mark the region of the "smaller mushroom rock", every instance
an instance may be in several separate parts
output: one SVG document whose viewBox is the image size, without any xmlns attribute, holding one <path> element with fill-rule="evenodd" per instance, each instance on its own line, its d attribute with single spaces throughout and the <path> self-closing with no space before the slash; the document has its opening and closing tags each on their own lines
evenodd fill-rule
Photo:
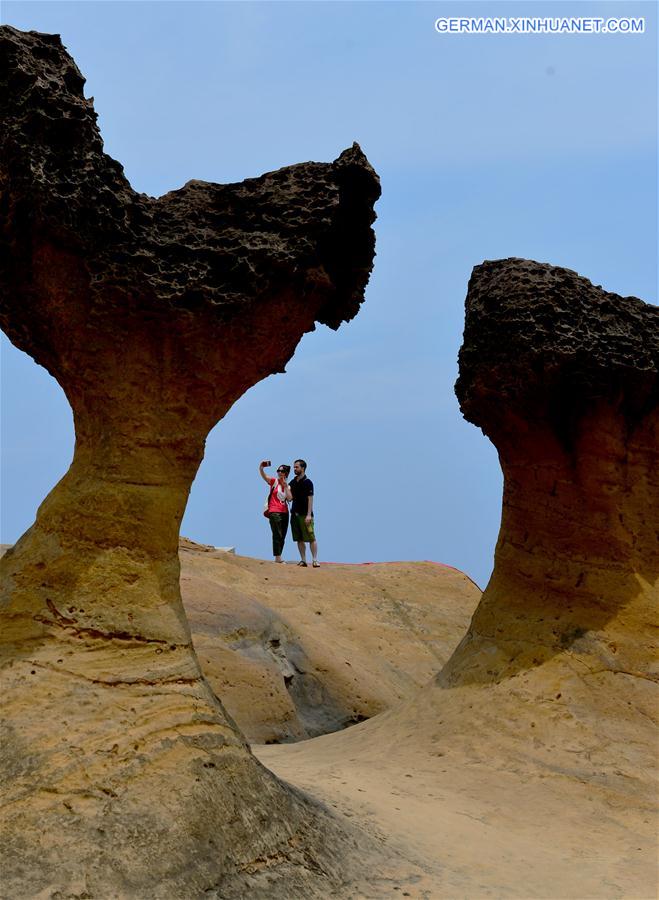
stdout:
<svg viewBox="0 0 659 900">
<path fill-rule="evenodd" d="M 503 508 L 494 571 L 468 633 L 439 678 L 443 684 L 498 681 L 567 651 L 580 655 L 592 669 L 649 675 L 651 660 L 651 623 L 659 592 L 659 309 L 636 298 L 610 294 L 571 271 L 518 258 L 484 263 L 474 269 L 467 293 L 465 330 L 456 390 L 464 417 L 481 428 L 497 447 L 504 476 Z"/>
</svg>

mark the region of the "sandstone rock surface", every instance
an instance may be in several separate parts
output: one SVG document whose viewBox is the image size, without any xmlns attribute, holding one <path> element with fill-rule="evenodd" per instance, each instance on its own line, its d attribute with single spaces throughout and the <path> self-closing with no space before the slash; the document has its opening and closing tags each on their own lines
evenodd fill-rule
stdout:
<svg viewBox="0 0 659 900">
<path fill-rule="evenodd" d="M 74 409 L 77 443 L 72 469 L 41 506 L 34 526 L 3 560 L 3 596 L 0 602 L 0 805 L 0 890 L 3 897 L 385 897 L 403 889 L 411 897 L 460 896 L 642 898 L 656 896 L 656 691 L 651 630 L 658 592 L 658 309 L 605 292 L 571 272 L 524 260 L 504 260 L 477 267 L 470 283 L 458 394 L 463 411 L 497 445 L 504 474 L 503 514 L 494 573 L 463 641 L 435 679 L 409 701 L 344 731 L 289 745 L 262 747 L 257 753 L 288 785 L 262 768 L 202 675 L 179 597 L 178 527 L 208 429 L 253 381 L 283 367 L 300 335 L 320 320 L 334 326 L 357 310 L 373 257 L 372 208 L 378 181 L 357 147 L 329 165 L 305 164 L 231 186 L 192 184 L 157 200 L 133 193 L 117 164 L 105 156 L 79 73 L 55 36 L 0 30 L 1 320 L 11 338 L 58 377 Z M 272 340 L 271 321 L 288 314 L 288 345 Z"/>
<path fill-rule="evenodd" d="M 56 36 L 1 27 L 0 32 L 0 323 L 10 338 L 59 380 L 73 409 L 77 443 L 71 468 L 39 508 L 35 524 L 2 559 L 3 594 L 0 603 L 0 669 L 2 750 L 0 780 L 0 866 L 3 896 L 186 897 L 241 894 L 287 875 L 286 891 L 321 892 L 341 878 L 337 859 L 355 845 L 325 811 L 277 781 L 257 762 L 201 673 L 179 596 L 178 530 L 207 433 L 242 393 L 258 380 L 283 369 L 302 335 L 320 321 L 334 328 L 357 313 L 374 255 L 373 205 L 379 194 L 379 180 L 356 144 L 331 164 L 305 163 L 229 186 L 194 181 L 157 199 L 134 192 L 117 162 L 104 154 L 92 102 L 83 96 L 84 79 Z"/>
<path fill-rule="evenodd" d="M 444 664 L 465 633 L 482 592 L 460 571 L 431 562 L 348 565 L 325 564 L 317 571 L 218 552 L 183 540 L 180 545 L 182 598 L 191 629 L 193 643 L 206 679 L 251 744 L 301 740 L 345 727 L 371 717 L 414 695 Z"/>
<path fill-rule="evenodd" d="M 635 298 L 609 294 L 572 272 L 523 259 L 488 262 L 474 269 L 467 298 L 466 323 L 457 390 L 464 414 L 489 436 L 498 449 L 504 476 L 503 512 L 494 571 L 464 639 L 437 677 L 410 701 L 350 729 L 296 745 L 259 748 L 259 757 L 274 771 L 341 811 L 373 834 L 387 834 L 388 844 L 423 870 L 423 877 L 404 887 L 410 897 L 630 898 L 656 897 L 657 771 L 656 609 L 659 598 L 659 439 L 658 430 L 659 310 Z"/>
<path fill-rule="evenodd" d="M 495 681 L 557 658 L 578 657 L 605 681 L 615 685 L 621 676 L 648 678 L 653 661 L 651 638 L 659 581 L 659 309 L 636 298 L 609 294 L 573 272 L 529 261 L 513 259 L 485 263 L 474 270 L 467 299 L 465 332 L 456 391 L 465 417 L 480 426 L 497 447 L 504 477 L 502 523 L 496 551 L 494 573 L 465 640 L 442 677 L 451 684 Z"/>
</svg>

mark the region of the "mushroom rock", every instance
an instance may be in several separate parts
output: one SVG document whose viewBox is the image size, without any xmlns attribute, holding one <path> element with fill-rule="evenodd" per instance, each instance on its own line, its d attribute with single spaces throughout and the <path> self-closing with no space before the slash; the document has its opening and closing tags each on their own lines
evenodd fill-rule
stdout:
<svg viewBox="0 0 659 900">
<path fill-rule="evenodd" d="M 0 601 L 1 771 L 0 869 L 6 895 L 21 896 L 233 896 L 268 882 L 271 897 L 279 873 L 288 891 L 315 895 L 305 876 L 330 884 L 337 873 L 337 848 L 345 840 L 328 813 L 281 783 L 258 763 L 202 675 L 192 645 L 179 591 L 178 533 L 190 487 L 202 458 L 206 434 L 252 384 L 283 369 L 303 334 L 320 322 L 335 328 L 358 312 L 374 257 L 373 206 L 380 192 L 377 176 L 356 143 L 332 163 L 299 164 L 233 185 L 194 181 L 157 199 L 133 191 L 119 164 L 104 153 L 91 100 L 83 96 L 84 80 L 58 36 L 0 28 L 0 277 L 2 326 L 14 344 L 28 353 L 60 383 L 73 409 L 76 440 L 72 466 L 39 508 L 35 523 L 2 560 L 3 595 Z"/>
<path fill-rule="evenodd" d="M 367 803 L 370 819 L 394 844 L 399 834 L 425 856 L 430 896 L 643 897 L 656 894 L 656 836 L 657 696 L 651 643 L 659 591 L 659 420 L 659 310 L 635 298 L 608 294 L 572 272 L 519 258 L 478 265 L 470 282 L 457 392 L 465 417 L 482 428 L 498 449 L 504 476 L 503 514 L 493 574 L 465 636 L 435 679 L 399 705 L 354 728 L 290 746 L 258 747 L 259 757 L 284 779 L 334 802 L 349 804 L 352 784 L 362 791 L 354 810 Z"/>
<path fill-rule="evenodd" d="M 636 299 L 606 292 L 572 271 L 519 258 L 484 263 L 474 269 L 467 294 L 465 327 L 456 392 L 465 418 L 479 426 L 496 446 L 504 476 L 503 509 L 493 573 L 468 632 L 439 678 L 443 685 L 498 682 L 551 661 L 573 666 L 586 675 L 649 678 L 651 661 L 651 624 L 659 593 L 659 308 Z"/>
</svg>

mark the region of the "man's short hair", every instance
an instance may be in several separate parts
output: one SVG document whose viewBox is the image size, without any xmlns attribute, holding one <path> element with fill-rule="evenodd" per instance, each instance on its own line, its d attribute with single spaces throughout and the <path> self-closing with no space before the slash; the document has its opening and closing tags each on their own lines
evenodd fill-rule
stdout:
<svg viewBox="0 0 659 900">
<path fill-rule="evenodd" d="M 307 465 L 306 461 L 302 459 L 296 459 L 294 462 L 298 464 L 306 471 Z"/>
</svg>

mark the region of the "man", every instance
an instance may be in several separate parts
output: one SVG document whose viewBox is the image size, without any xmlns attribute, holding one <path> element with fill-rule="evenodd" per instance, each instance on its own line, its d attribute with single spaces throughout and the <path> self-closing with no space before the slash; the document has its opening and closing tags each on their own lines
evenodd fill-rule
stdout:
<svg viewBox="0 0 659 900">
<path fill-rule="evenodd" d="M 288 484 L 293 497 L 291 511 L 291 529 L 293 538 L 297 543 L 301 559 L 297 566 L 307 567 L 306 554 L 306 543 L 310 544 L 313 568 L 317 568 L 320 564 L 317 559 L 317 544 L 314 531 L 313 508 L 314 487 L 312 482 L 306 475 L 307 463 L 301 459 L 296 459 L 293 466 L 295 478 Z"/>
</svg>

